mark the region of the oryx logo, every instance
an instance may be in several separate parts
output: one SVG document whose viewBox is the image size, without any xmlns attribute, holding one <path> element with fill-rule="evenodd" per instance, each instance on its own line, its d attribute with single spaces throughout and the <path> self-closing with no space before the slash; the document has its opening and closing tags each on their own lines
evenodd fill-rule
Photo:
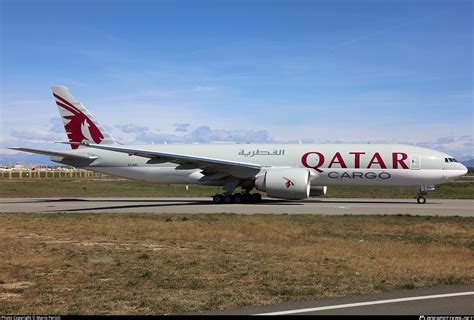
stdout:
<svg viewBox="0 0 474 320">
<path fill-rule="evenodd" d="M 104 136 L 90 118 L 88 117 L 72 104 L 63 98 L 56 94 L 53 95 L 56 99 L 56 103 L 59 107 L 63 108 L 65 112 L 60 112 L 64 120 L 65 118 L 64 125 L 68 138 L 70 142 L 82 142 L 85 140 L 92 141 L 98 144 L 104 139 Z M 71 145 L 72 149 L 78 148 L 78 145 Z"/>
<path fill-rule="evenodd" d="M 287 181 L 285 183 L 286 188 L 290 188 L 290 187 L 294 186 L 294 182 L 291 180 L 285 177 L 282 178 Z"/>
</svg>

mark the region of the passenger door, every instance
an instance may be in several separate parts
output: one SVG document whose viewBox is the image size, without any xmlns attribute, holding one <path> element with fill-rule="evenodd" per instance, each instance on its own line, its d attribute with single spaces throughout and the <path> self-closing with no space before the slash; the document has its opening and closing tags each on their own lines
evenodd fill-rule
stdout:
<svg viewBox="0 0 474 320">
<path fill-rule="evenodd" d="M 421 169 L 421 156 L 419 155 L 414 154 L 410 156 L 410 169 L 414 170 L 418 170 Z"/>
</svg>

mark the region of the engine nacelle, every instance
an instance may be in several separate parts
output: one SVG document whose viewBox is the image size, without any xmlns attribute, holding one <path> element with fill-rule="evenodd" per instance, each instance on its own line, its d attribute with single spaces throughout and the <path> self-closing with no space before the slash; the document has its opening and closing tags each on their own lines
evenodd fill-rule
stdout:
<svg viewBox="0 0 474 320">
<path fill-rule="evenodd" d="M 255 183 L 256 190 L 265 191 L 269 197 L 286 199 L 291 200 L 296 200 L 308 198 L 310 194 L 310 171 L 305 168 L 293 168 L 289 169 L 270 169 L 264 174 L 256 178 Z"/>
<path fill-rule="evenodd" d="M 310 195 L 311 197 L 318 196 L 325 196 L 327 192 L 327 186 L 311 186 L 310 191 Z"/>
</svg>

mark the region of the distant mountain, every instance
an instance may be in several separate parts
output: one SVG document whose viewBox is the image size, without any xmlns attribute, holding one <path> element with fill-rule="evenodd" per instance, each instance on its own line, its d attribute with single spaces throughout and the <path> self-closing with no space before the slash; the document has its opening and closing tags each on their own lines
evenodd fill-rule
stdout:
<svg viewBox="0 0 474 320">
<path fill-rule="evenodd" d="M 461 163 L 465 165 L 467 167 L 474 168 L 474 159 L 470 159 L 468 160 L 462 161 Z"/>
<path fill-rule="evenodd" d="M 58 166 L 60 164 L 50 161 L 49 156 L 20 152 L 13 154 L 0 154 L 0 165 L 3 166 L 14 165 L 18 162 L 21 162 L 26 165 L 33 164 Z"/>
</svg>

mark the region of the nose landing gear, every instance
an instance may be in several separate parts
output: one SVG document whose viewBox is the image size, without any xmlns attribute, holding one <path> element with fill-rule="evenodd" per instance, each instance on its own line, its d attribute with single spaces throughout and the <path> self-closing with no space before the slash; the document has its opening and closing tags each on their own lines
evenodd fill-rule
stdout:
<svg viewBox="0 0 474 320">
<path fill-rule="evenodd" d="M 426 202 L 426 197 L 425 199 L 426 193 L 427 192 L 423 193 L 420 192 L 418 195 L 417 199 L 417 203 L 420 204 L 425 204 Z"/>
<path fill-rule="evenodd" d="M 435 190 L 435 187 L 432 185 L 422 185 L 420 188 L 420 190 L 417 197 L 417 203 L 420 204 L 425 204 L 426 202 L 426 200 L 427 192 Z"/>
</svg>

